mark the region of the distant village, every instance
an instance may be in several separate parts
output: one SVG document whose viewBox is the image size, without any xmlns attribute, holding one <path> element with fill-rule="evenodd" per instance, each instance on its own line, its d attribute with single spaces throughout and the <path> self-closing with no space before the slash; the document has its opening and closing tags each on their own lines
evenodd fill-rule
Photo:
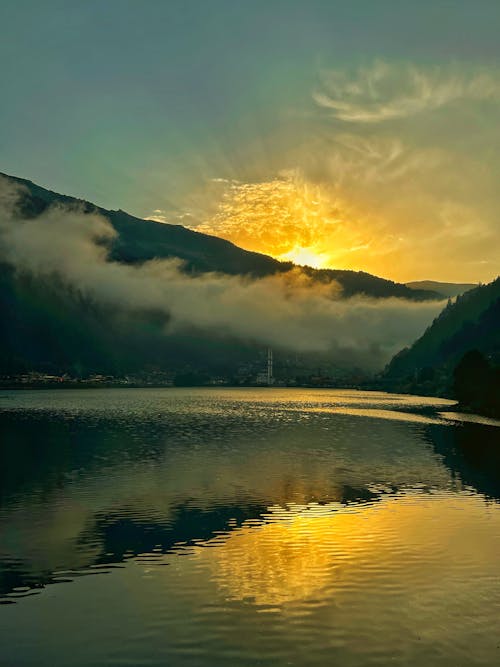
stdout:
<svg viewBox="0 0 500 667">
<path fill-rule="evenodd" d="M 0 388 L 70 388 L 123 387 L 220 387 L 227 386 L 264 387 L 268 386 L 281 387 L 357 387 L 363 384 L 367 378 L 361 371 L 352 373 L 347 376 L 333 373 L 319 368 L 313 370 L 300 364 L 297 360 L 283 359 L 277 366 L 273 363 L 273 351 L 269 348 L 265 359 L 257 359 L 252 363 L 241 365 L 231 373 L 214 375 L 209 372 L 188 366 L 181 369 L 169 370 L 153 368 L 130 374 L 118 375 L 99 373 L 78 374 L 34 371 L 0 376 Z"/>
</svg>

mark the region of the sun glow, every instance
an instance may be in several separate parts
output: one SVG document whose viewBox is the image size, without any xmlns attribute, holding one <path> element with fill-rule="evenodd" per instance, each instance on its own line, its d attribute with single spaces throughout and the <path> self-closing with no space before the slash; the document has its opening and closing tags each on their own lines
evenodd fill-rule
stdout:
<svg viewBox="0 0 500 667">
<path fill-rule="evenodd" d="M 303 181 L 294 174 L 288 174 L 270 181 L 253 183 L 229 182 L 213 216 L 196 226 L 196 230 L 222 237 L 248 250 L 264 253 L 283 261 L 291 261 L 297 264 L 321 268 L 340 264 L 338 255 L 344 252 L 333 248 L 350 248 L 353 244 L 352 226 L 345 224 L 346 206 L 330 193 L 325 193 L 321 186 Z M 355 235 L 355 243 L 360 244 L 360 239 Z"/>
<path fill-rule="evenodd" d="M 328 266 L 329 259 L 328 256 L 323 253 L 317 253 L 310 248 L 305 248 L 298 246 L 278 257 L 281 261 L 291 261 L 295 264 L 301 266 L 309 266 L 315 268 L 324 268 Z"/>
<path fill-rule="evenodd" d="M 345 166 L 345 179 L 342 171 L 329 181 L 313 182 L 299 171 L 287 172 L 267 181 L 249 182 L 212 178 L 209 191 L 202 194 L 194 207 L 191 229 L 223 238 L 244 249 L 269 255 L 281 261 L 289 261 L 302 266 L 362 271 L 400 281 L 415 279 L 421 275 L 422 263 L 416 260 L 415 248 L 420 248 L 420 240 L 414 239 L 417 223 L 411 224 L 416 212 L 413 194 L 398 192 L 397 197 L 386 195 L 379 181 L 384 175 L 369 170 L 365 174 L 355 162 L 349 173 L 349 162 Z M 440 212 L 436 210 L 428 217 L 433 220 Z M 453 220 L 459 220 L 458 212 L 453 209 Z M 426 259 L 431 262 L 433 253 L 430 249 Z M 463 223 L 463 229 L 469 229 L 470 223 Z M 442 231 L 435 238 L 445 238 Z M 426 235 L 431 238 L 433 231 Z"/>
</svg>

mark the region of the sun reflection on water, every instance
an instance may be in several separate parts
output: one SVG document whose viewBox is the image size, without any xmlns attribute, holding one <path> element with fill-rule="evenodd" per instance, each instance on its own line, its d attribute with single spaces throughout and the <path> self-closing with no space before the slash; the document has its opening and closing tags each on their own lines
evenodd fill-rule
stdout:
<svg viewBox="0 0 500 667">
<path fill-rule="evenodd" d="M 250 603 L 261 611 L 290 611 L 294 605 L 318 605 L 355 586 L 364 587 L 369 582 L 394 570 L 396 578 L 406 580 L 409 587 L 415 586 L 415 578 L 447 577 L 447 565 L 442 562 L 438 540 L 455 546 L 472 562 L 489 558 L 483 547 L 490 538 L 474 525 L 479 512 L 483 511 L 482 502 L 466 503 L 464 497 L 452 493 L 424 492 L 415 488 L 400 496 L 385 493 L 373 502 L 349 505 L 337 503 L 277 506 L 272 506 L 262 520 L 249 520 L 227 535 L 221 535 L 193 548 L 192 555 L 208 568 L 210 577 L 226 600 Z M 463 547 L 460 529 L 465 509 L 467 523 L 475 534 L 476 541 Z M 439 527 L 436 531 L 436 510 L 439 506 Z"/>
<path fill-rule="evenodd" d="M 323 591 L 338 574 L 370 547 L 381 520 L 372 506 L 368 505 L 363 509 L 346 507 L 338 503 L 319 504 L 312 503 L 305 505 L 272 506 L 258 526 L 252 521 L 246 522 L 222 540 L 211 540 L 196 549 L 196 555 L 207 562 L 213 577 L 228 599 L 252 601 L 255 605 L 267 607 L 285 604 L 289 602 L 312 599 Z M 365 520 L 370 513 L 370 521 Z"/>
</svg>

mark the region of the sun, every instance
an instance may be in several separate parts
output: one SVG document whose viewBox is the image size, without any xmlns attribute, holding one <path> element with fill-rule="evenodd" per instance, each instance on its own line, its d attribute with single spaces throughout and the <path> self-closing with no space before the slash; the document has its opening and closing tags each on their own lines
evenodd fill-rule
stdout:
<svg viewBox="0 0 500 667">
<path fill-rule="evenodd" d="M 318 253 L 311 249 L 299 246 L 296 246 L 289 251 L 278 256 L 281 261 L 290 261 L 299 266 L 307 266 L 318 269 L 323 268 L 328 264 L 328 257 L 323 253 Z"/>
</svg>

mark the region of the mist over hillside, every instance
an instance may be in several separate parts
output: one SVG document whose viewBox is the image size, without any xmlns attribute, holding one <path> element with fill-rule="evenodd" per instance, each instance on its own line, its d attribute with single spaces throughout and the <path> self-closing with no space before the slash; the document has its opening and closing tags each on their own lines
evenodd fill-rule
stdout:
<svg viewBox="0 0 500 667">
<path fill-rule="evenodd" d="M 135 264 L 154 259 L 178 258 L 184 261 L 184 270 L 188 272 L 218 272 L 233 275 L 247 275 L 253 277 L 261 277 L 290 271 L 294 265 L 290 262 L 281 262 L 266 255 L 245 250 L 224 239 L 194 231 L 181 226 L 137 218 L 121 210 L 116 211 L 103 209 L 89 202 L 53 192 L 26 180 L 0 173 L 5 182 L 22 188 L 18 210 L 20 215 L 29 218 L 38 216 L 52 206 L 62 206 L 80 210 L 85 213 L 98 213 L 107 219 L 117 233 L 110 246 L 110 259 L 131 264 Z M 443 294 L 427 289 L 411 289 L 406 285 L 378 277 L 362 271 L 326 269 L 314 269 L 307 266 L 304 272 L 314 280 L 322 283 L 337 281 L 342 287 L 343 296 L 350 296 L 361 293 L 373 297 L 393 297 L 422 301 L 441 298 Z"/>
<path fill-rule="evenodd" d="M 191 368 L 227 374 L 260 355 L 263 347 L 271 346 L 285 357 L 299 354 L 306 366 L 326 365 L 330 373 L 339 368 L 374 370 L 381 367 L 397 349 L 416 338 L 442 306 L 437 293 L 420 291 L 361 272 L 299 268 L 256 253 L 247 252 L 226 241 L 172 225 L 138 219 L 121 211 L 106 211 L 87 202 L 56 194 L 24 180 L 4 176 L 1 180 L 0 259 L 2 263 L 0 290 L 2 317 L 0 364 L 4 373 L 34 368 L 77 373 L 99 372 L 122 373 L 147 368 Z"/>
</svg>

